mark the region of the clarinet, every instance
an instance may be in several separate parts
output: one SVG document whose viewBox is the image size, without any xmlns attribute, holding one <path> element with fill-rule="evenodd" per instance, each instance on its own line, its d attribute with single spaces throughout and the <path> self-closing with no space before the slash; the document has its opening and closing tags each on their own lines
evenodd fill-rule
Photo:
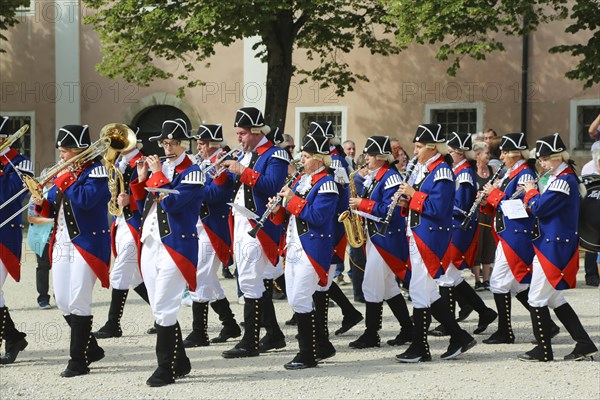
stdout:
<svg viewBox="0 0 600 400">
<path fill-rule="evenodd" d="M 381 236 L 385 236 L 385 233 L 391 220 L 394 210 L 397 204 L 401 197 L 401 195 L 399 192 L 400 188 L 393 196 L 385 217 L 378 232 Z M 406 183 L 412 174 L 416 166 L 418 156 L 415 156 L 409 161 L 407 165 L 412 165 L 411 169 L 406 171 L 406 173 L 401 183 Z"/>
<path fill-rule="evenodd" d="M 473 216 L 478 209 L 481 203 L 486 197 L 483 192 L 480 192 L 474 202 L 472 206 L 461 224 L 461 229 L 466 230 Z M 490 182 L 493 186 L 495 180 L 497 179 L 501 171 L 504 167 L 505 163 L 502 163 L 494 174 L 490 180 Z"/>
<path fill-rule="evenodd" d="M 256 223 L 256 224 L 248 233 L 252 238 L 256 238 L 258 231 L 263 228 L 266 221 L 269 216 L 272 212 L 282 201 L 282 197 L 277 197 L 277 200 L 270 206 L 266 209 L 264 213 L 261 217 Z M 296 180 L 303 170 L 303 165 L 298 165 L 296 171 L 296 172 L 289 177 L 285 182 L 283 187 L 289 187 Z"/>
</svg>

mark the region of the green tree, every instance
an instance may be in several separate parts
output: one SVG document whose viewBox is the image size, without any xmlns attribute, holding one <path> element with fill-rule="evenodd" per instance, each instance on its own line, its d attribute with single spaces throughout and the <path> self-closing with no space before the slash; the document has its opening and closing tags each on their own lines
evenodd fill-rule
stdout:
<svg viewBox="0 0 600 400">
<path fill-rule="evenodd" d="M 600 82 L 600 0 L 423 0 L 417 1 L 395 0 L 382 0 L 387 7 L 392 21 L 396 24 L 398 45 L 404 46 L 414 42 L 421 44 L 440 45 L 436 55 L 437 60 L 451 60 L 451 65 L 447 71 L 451 76 L 455 75 L 463 58 L 467 56 L 476 60 L 484 60 L 489 53 L 505 50 L 500 33 L 512 36 L 522 36 L 535 30 L 540 25 L 551 21 L 569 19 L 569 25 L 565 32 L 575 35 L 572 41 L 579 42 L 586 32 L 592 37 L 585 43 L 567 44 L 556 46 L 550 49 L 550 53 L 568 53 L 580 59 L 574 68 L 566 73 L 567 78 L 584 81 L 584 88 L 590 87 L 595 83 Z"/>
<path fill-rule="evenodd" d="M 227 46 L 240 39 L 255 36 L 261 38 L 255 47 L 258 57 L 267 64 L 265 119 L 271 123 L 284 127 L 291 79 L 297 73 L 301 78 L 300 84 L 310 79 L 319 83 L 322 88 L 333 87 L 339 96 L 351 90 L 358 80 L 367 81 L 367 77 L 351 71 L 343 55 L 358 47 L 368 48 L 372 54 L 394 55 L 399 52 L 383 4 L 378 0 L 256 0 L 252 1 L 194 0 L 181 1 L 163 0 L 83 0 L 85 4 L 97 12 L 84 20 L 98 31 L 103 47 L 103 58 L 97 67 L 100 73 L 111 78 L 119 77 L 145 87 L 154 80 L 173 77 L 173 73 L 157 66 L 157 59 L 180 61 L 185 71 L 176 77 L 182 81 L 180 96 L 184 90 L 202 84 L 201 80 L 191 78 L 191 74 L 209 57 L 215 54 L 215 45 Z M 318 66 L 312 69 L 296 68 L 292 60 L 293 52 L 304 51 L 309 60 L 314 60 Z"/>
<path fill-rule="evenodd" d="M 0 4 L 0 41 L 8 41 L 7 37 L 2 34 L 1 32 L 4 31 L 20 22 L 16 15 L 18 7 L 23 7 L 29 5 L 29 0 L 3 0 Z M 0 47 L 0 53 L 4 53 L 7 51 Z"/>
</svg>

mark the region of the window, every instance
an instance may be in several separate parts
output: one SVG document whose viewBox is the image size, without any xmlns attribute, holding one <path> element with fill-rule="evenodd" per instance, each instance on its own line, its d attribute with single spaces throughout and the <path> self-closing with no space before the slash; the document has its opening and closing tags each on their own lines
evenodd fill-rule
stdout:
<svg viewBox="0 0 600 400">
<path fill-rule="evenodd" d="M 452 132 L 463 133 L 476 133 L 482 130 L 483 120 L 483 105 L 480 103 L 449 103 L 445 104 L 427 104 L 425 107 L 425 123 L 442 124 L 442 133 L 446 136 Z"/>
<path fill-rule="evenodd" d="M 579 100 L 571 100 L 570 109 L 569 147 L 573 150 L 582 150 L 581 156 L 589 156 L 589 150 L 593 142 L 589 135 L 589 128 L 591 124 L 600 113 L 600 99 L 583 99 Z"/>
<path fill-rule="evenodd" d="M 305 135 L 311 122 L 324 121 L 331 121 L 335 135 L 342 142 L 346 136 L 346 122 L 347 114 L 346 107 L 296 107 L 296 134 L 295 141 L 300 144 Z"/>
</svg>

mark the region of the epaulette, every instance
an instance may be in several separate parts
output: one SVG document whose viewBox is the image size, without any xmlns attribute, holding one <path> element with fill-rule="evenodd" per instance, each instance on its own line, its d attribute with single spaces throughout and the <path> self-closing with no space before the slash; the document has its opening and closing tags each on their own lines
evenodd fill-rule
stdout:
<svg viewBox="0 0 600 400">
<path fill-rule="evenodd" d="M 275 151 L 272 155 L 272 157 L 276 158 L 281 159 L 289 163 L 290 161 L 289 155 L 288 152 L 283 149 L 282 149 Z"/>
<path fill-rule="evenodd" d="M 453 173 L 450 169 L 446 167 L 442 167 L 436 171 L 436 173 L 434 177 L 434 182 L 438 181 L 439 180 L 448 180 L 453 181 Z"/>
<path fill-rule="evenodd" d="M 106 168 L 103 166 L 97 166 L 92 170 L 88 176 L 91 178 L 107 178 L 108 176 L 108 174 Z"/>
<path fill-rule="evenodd" d="M 393 187 L 398 186 L 402 183 L 401 178 L 399 174 L 392 174 L 386 179 L 384 187 L 386 190 Z"/>
<path fill-rule="evenodd" d="M 330 193 L 339 194 L 338 187 L 337 189 L 337 184 L 333 181 L 328 181 L 323 184 L 319 187 L 318 193 Z"/>
<path fill-rule="evenodd" d="M 561 179 L 557 179 L 551 183 L 548 187 L 547 190 L 559 192 L 561 192 L 567 195 L 571 194 L 570 193 L 570 187 L 567 181 Z"/>
<path fill-rule="evenodd" d="M 187 184 L 204 185 L 206 181 L 206 176 L 200 171 L 191 171 L 193 172 L 189 172 L 182 180 L 181 183 Z"/>
</svg>

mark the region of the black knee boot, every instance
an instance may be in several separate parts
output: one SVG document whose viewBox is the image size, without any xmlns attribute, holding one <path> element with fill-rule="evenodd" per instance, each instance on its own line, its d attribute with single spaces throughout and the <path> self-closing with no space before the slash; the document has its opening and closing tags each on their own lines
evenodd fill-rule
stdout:
<svg viewBox="0 0 600 400">
<path fill-rule="evenodd" d="M 175 381 L 176 373 L 175 369 L 177 354 L 177 344 L 178 340 L 177 325 L 167 326 L 163 326 L 156 324 L 157 335 L 156 348 L 156 353 L 158 366 L 151 376 L 146 382 L 147 385 L 153 387 L 159 387 L 174 383 Z"/>
<path fill-rule="evenodd" d="M 70 359 L 66 368 L 61 374 L 62 377 L 71 377 L 88 374 L 89 370 L 88 366 L 90 362 L 88 359 L 88 354 L 91 338 L 92 316 L 79 316 L 72 313 L 67 320 L 70 324 L 71 328 L 70 347 Z"/>
<path fill-rule="evenodd" d="M 285 337 L 278 324 L 272 297 L 273 284 L 273 280 L 264 280 L 265 290 L 261 299 L 261 307 L 262 311 L 261 326 L 265 327 L 266 334 L 259 342 L 259 351 L 262 353 L 266 352 L 270 350 L 283 348 L 286 346 Z"/>
<path fill-rule="evenodd" d="M 490 344 L 497 344 L 514 343 L 515 339 L 511 324 L 511 294 L 507 293 L 501 294 L 495 293 L 494 298 L 498 313 L 498 330 L 492 334 L 489 338 L 483 340 L 483 343 Z"/>
<path fill-rule="evenodd" d="M 133 289 L 145 302 L 149 304 L 149 299 L 147 289 L 144 283 L 143 282 L 137 286 Z"/>
<path fill-rule="evenodd" d="M 544 362 L 553 360 L 553 354 L 550 335 L 550 324 L 551 320 L 549 310 L 547 306 L 542 307 L 530 307 L 530 312 L 534 336 L 535 336 L 537 343 L 535 348 L 519 356 L 518 359 L 524 361 L 539 361 Z"/>
<path fill-rule="evenodd" d="M 245 324 L 244 329 L 244 333 L 240 342 L 233 348 L 222 353 L 223 358 L 232 358 L 253 357 L 259 355 L 259 336 L 260 326 L 259 328 L 261 309 L 261 299 L 255 299 L 245 298 L 244 311 L 244 320 Z"/>
<path fill-rule="evenodd" d="M 318 291 L 313 294 L 314 309 L 316 336 L 316 358 L 318 362 L 328 358 L 332 357 L 336 354 L 336 350 L 329 339 L 328 320 L 329 297 L 327 292 L 320 292 Z"/>
<path fill-rule="evenodd" d="M 26 334 L 17 330 L 7 307 L 0 307 L 0 346 L 4 338 L 6 342 L 5 346 L 6 348 L 6 354 L 0 358 L 0 364 L 4 365 L 14 363 L 19 353 L 27 347 L 28 343 L 25 339 Z"/>
<path fill-rule="evenodd" d="M 563 358 L 569 361 L 593 360 L 592 356 L 598 351 L 597 347 L 593 343 L 588 334 L 584 328 L 575 312 L 569 304 L 566 303 L 554 309 L 557 316 L 569 333 L 571 337 L 576 343 L 574 350 Z"/>
<path fill-rule="evenodd" d="M 342 326 L 334 332 L 335 335 L 339 335 L 346 332 L 363 320 L 363 316 L 352 304 L 338 285 L 333 281 L 329 290 L 329 298 L 339 306 L 343 315 Z"/>
<path fill-rule="evenodd" d="M 454 298 L 460 309 L 459 310 L 457 318 L 456 316 L 456 321 L 459 322 L 466 320 L 469 316 L 474 310 L 473 305 L 466 299 L 461 291 L 457 289 L 458 285 L 454 287 Z"/>
<path fill-rule="evenodd" d="M 427 334 L 431 320 L 430 312 L 430 308 L 413 308 L 413 321 L 414 323 L 412 340 L 410 345 L 405 352 L 396 356 L 396 361 L 407 363 L 413 363 L 431 361 L 431 356 L 427 338 Z"/>
<path fill-rule="evenodd" d="M 400 325 L 400 331 L 396 338 L 387 341 L 388 345 L 395 346 L 403 345 L 412 341 L 413 333 L 413 322 L 410 317 L 406 302 L 401 293 L 389 299 L 388 298 L 387 303 Z"/>
<path fill-rule="evenodd" d="M 105 357 L 105 353 L 102 347 L 99 346 L 95 336 L 92 334 L 90 336 L 87 354 L 87 361 L 88 367 L 92 363 L 100 360 Z M 63 316 L 70 328 L 71 326 L 71 319 L 72 321 L 71 315 L 65 315 Z M 90 317 L 90 325 L 92 322 L 94 317 Z"/>
<path fill-rule="evenodd" d="M 112 295 L 108 315 L 108 319 L 104 326 L 99 329 L 94 335 L 97 339 L 101 339 L 117 337 L 117 338 L 122 336 L 122 332 L 120 322 L 128 294 L 128 290 L 112 289 Z"/>
<path fill-rule="evenodd" d="M 476 340 L 467 332 L 459 326 L 456 320 L 444 298 L 440 298 L 431 305 L 431 315 L 435 318 L 445 327 L 446 331 L 450 336 L 450 342 L 446 352 L 441 355 L 441 359 L 452 359 L 469 350 L 477 344 Z"/>
<path fill-rule="evenodd" d="M 375 347 L 380 347 L 380 340 L 379 331 L 382 325 L 382 315 L 383 303 L 381 302 L 376 303 L 370 302 L 366 302 L 366 329 L 362 335 L 357 340 L 350 342 L 349 346 L 352 348 L 361 349 Z"/>
<path fill-rule="evenodd" d="M 292 361 L 284 364 L 284 369 L 293 370 L 309 368 L 318 366 L 316 359 L 317 355 L 315 350 L 316 346 L 316 338 L 315 315 L 314 311 L 310 313 L 297 313 L 298 329 L 298 335 L 299 351 Z"/>
<path fill-rule="evenodd" d="M 184 348 L 200 347 L 209 346 L 210 343 L 207 331 L 208 306 L 208 302 L 193 302 L 192 305 L 193 320 L 192 325 L 192 331 L 183 342 Z"/>
<path fill-rule="evenodd" d="M 175 378 L 180 378 L 185 376 L 190 373 L 191 369 L 191 364 L 189 359 L 186 354 L 185 347 L 183 343 L 182 334 L 179 322 L 176 322 L 176 340 L 177 338 L 176 347 L 175 374 Z"/>
<path fill-rule="evenodd" d="M 451 314 L 454 316 L 455 314 L 455 302 L 454 298 L 453 287 L 449 287 L 439 286 L 438 288 L 441 296 L 446 302 L 449 305 Z M 447 330 L 441 322 L 442 321 L 437 321 L 441 323 L 433 329 L 428 332 L 429 335 L 436 336 L 447 336 L 448 334 Z"/>
<path fill-rule="evenodd" d="M 530 306 L 528 302 L 529 287 L 527 289 L 516 294 L 517 300 L 531 313 Z M 551 338 L 553 338 L 559 334 L 560 328 L 550 317 L 550 321 L 549 325 Z M 537 339 L 530 342 L 533 344 L 537 344 Z"/>
<path fill-rule="evenodd" d="M 498 314 L 492 309 L 486 306 L 484 302 L 470 285 L 463 280 L 460 284 L 455 287 L 455 291 L 465 303 L 469 304 L 471 308 L 479 314 L 479 319 L 477 328 L 472 332 L 475 334 L 483 333 L 492 322 L 497 318 Z M 460 322 L 458 318 L 456 322 Z"/>
<path fill-rule="evenodd" d="M 222 343 L 231 338 L 238 338 L 241 334 L 241 330 L 236 321 L 227 298 L 223 298 L 210 304 L 212 308 L 218 315 L 223 327 L 218 336 L 212 339 L 211 338 L 211 343 Z"/>
</svg>

